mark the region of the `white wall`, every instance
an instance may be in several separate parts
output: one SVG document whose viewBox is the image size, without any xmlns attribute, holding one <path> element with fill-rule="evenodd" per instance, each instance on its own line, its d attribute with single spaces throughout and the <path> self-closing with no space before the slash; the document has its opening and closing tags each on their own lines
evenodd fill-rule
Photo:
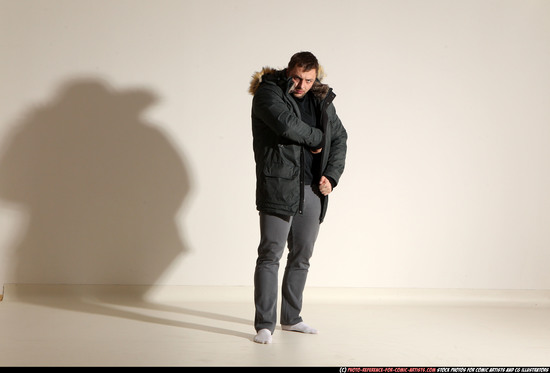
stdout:
<svg viewBox="0 0 550 373">
<path fill-rule="evenodd" d="M 0 0 L 0 260 L 0 282 L 172 284 L 197 285 L 251 285 L 258 235 L 257 215 L 254 205 L 254 168 L 251 145 L 249 79 L 262 66 L 284 67 L 294 52 L 308 49 L 318 56 L 337 95 L 336 108 L 349 133 L 348 167 L 332 198 L 312 263 L 309 286 L 549 289 L 550 251 L 550 2 L 544 0 L 452 1 L 430 0 L 261 1 L 255 0 Z"/>
</svg>

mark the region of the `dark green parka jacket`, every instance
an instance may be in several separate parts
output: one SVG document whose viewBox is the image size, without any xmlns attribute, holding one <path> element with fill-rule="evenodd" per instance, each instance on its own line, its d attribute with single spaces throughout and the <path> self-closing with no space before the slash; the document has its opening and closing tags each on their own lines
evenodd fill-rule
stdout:
<svg viewBox="0 0 550 373">
<path fill-rule="evenodd" d="M 278 215 L 291 216 L 301 212 L 304 192 L 303 152 L 312 149 L 322 148 L 320 167 L 320 174 L 326 176 L 335 187 L 344 171 L 347 146 L 347 133 L 336 113 L 332 102 L 335 96 L 331 88 L 318 78 L 310 90 L 315 98 L 319 128 L 314 128 L 301 121 L 300 111 L 289 91 L 292 87 L 292 80 L 287 77 L 286 70 L 264 69 L 253 76 L 249 91 L 253 95 L 252 108 L 252 121 L 253 147 L 256 166 L 256 206 L 259 211 Z M 328 196 L 323 196 L 320 221 L 323 221 L 327 208 Z"/>
</svg>

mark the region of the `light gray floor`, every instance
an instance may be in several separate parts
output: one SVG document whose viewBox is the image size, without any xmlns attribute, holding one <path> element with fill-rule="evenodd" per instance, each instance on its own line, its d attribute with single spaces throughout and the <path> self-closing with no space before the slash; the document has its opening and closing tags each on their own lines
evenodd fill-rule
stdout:
<svg viewBox="0 0 550 373">
<path fill-rule="evenodd" d="M 139 287 L 115 286 L 52 286 L 4 285 L 4 298 L 0 305 L 0 366 L 335 366 L 384 367 L 423 366 L 550 366 L 550 293 L 546 291 L 475 291 L 455 290 L 307 289 L 303 315 L 306 322 L 321 330 L 317 336 L 276 330 L 271 345 L 254 344 L 252 288 Z"/>
</svg>

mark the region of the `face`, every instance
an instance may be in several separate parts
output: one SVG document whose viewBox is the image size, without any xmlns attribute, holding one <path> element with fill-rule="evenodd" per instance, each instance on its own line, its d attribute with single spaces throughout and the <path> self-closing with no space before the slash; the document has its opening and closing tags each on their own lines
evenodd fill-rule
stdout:
<svg viewBox="0 0 550 373">
<path fill-rule="evenodd" d="M 312 87 L 315 81 L 317 72 L 314 68 L 308 71 L 304 71 L 303 67 L 295 66 L 288 74 L 292 80 L 294 84 L 290 91 L 295 97 L 300 98 L 304 97 L 307 93 Z"/>
</svg>

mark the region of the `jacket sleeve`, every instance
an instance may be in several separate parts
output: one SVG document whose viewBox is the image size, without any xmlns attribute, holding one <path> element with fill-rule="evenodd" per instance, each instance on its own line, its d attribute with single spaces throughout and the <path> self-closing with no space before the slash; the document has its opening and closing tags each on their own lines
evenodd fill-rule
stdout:
<svg viewBox="0 0 550 373">
<path fill-rule="evenodd" d="M 293 111 L 289 107 L 282 97 L 283 93 L 281 89 L 275 85 L 269 84 L 263 84 L 254 95 L 252 108 L 253 114 L 257 117 L 279 136 L 287 139 L 298 144 L 305 145 L 314 148 L 320 147 L 324 142 L 324 137 L 323 133 L 320 129 L 311 127 L 306 123 L 301 121 Z"/>
<path fill-rule="evenodd" d="M 347 149 L 347 139 L 348 137 L 347 132 L 337 115 L 334 106 L 330 105 L 328 109 L 330 113 L 328 113 L 331 127 L 330 150 L 327 165 L 323 174 L 330 180 L 334 188 L 338 183 L 340 178 L 344 171 Z"/>
</svg>

